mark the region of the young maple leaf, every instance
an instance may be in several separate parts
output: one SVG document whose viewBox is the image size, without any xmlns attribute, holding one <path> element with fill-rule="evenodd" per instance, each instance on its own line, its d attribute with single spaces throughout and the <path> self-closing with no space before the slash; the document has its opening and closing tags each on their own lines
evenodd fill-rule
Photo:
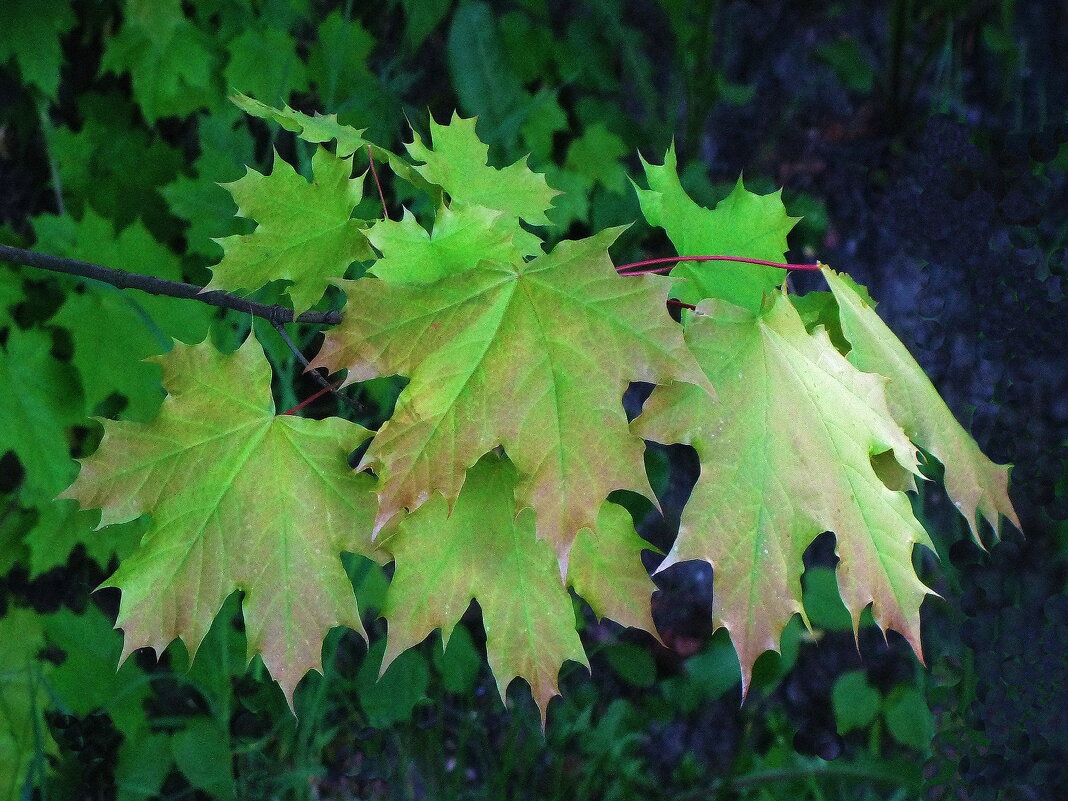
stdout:
<svg viewBox="0 0 1068 801">
<path fill-rule="evenodd" d="M 405 508 L 414 510 L 440 491 L 450 503 L 458 496 L 467 469 L 492 448 L 502 444 L 519 472 L 516 506 L 535 508 L 538 536 L 550 540 L 566 573 L 567 554 L 578 531 L 594 525 L 602 500 L 613 490 L 626 488 L 653 498 L 645 473 L 642 440 L 630 433 L 620 398 L 631 381 L 659 382 L 671 379 L 707 383 L 664 307 L 671 280 L 657 276 L 619 277 L 606 251 L 620 231 L 614 228 L 584 240 L 562 242 L 551 252 L 526 263 L 481 262 L 462 273 L 428 285 L 390 284 L 372 278 L 338 282 L 348 297 L 343 323 L 329 333 L 311 368 L 348 369 L 347 383 L 395 373 L 411 377 L 391 418 L 379 429 L 358 469 L 372 468 L 380 475 L 378 529 Z"/>
<path fill-rule="evenodd" d="M 417 644 L 438 627 L 445 643 L 473 599 L 479 602 L 487 637 L 487 656 L 503 701 L 510 682 L 517 677 L 527 680 L 544 719 L 549 700 L 559 694 L 558 673 L 565 659 L 589 665 L 576 631 L 573 605 L 560 576 L 551 547 L 536 537 L 533 514 L 527 509 L 516 515 L 513 500 L 518 474 L 508 460 L 488 453 L 471 470 L 451 513 L 443 497 L 437 496 L 406 518 L 381 546 L 396 558 L 396 569 L 383 611 L 389 626 L 382 671 L 405 649 Z M 568 579 L 599 614 L 654 633 L 649 601 L 655 586 L 640 561 L 640 549 L 650 547 L 636 534 L 628 511 L 607 501 L 603 505 L 595 528 L 582 530 L 573 552 Z"/>
<path fill-rule="evenodd" d="M 617 504 L 605 500 L 601 507 L 595 527 L 581 530 L 572 547 L 566 582 L 589 604 L 598 619 L 608 618 L 622 625 L 640 629 L 659 638 L 651 613 L 651 596 L 657 589 L 641 559 L 641 550 L 656 550 L 636 533 L 629 511 Z"/>
<path fill-rule="evenodd" d="M 549 187 L 544 176 L 530 170 L 525 162 L 516 162 L 500 170 L 488 165 L 488 146 L 479 139 L 475 131 L 476 118 L 461 118 L 456 114 L 449 125 L 440 125 L 431 117 L 430 124 L 432 148 L 427 148 L 418 134 L 414 133 L 414 142 L 405 145 L 411 156 L 424 164 L 414 168 L 428 181 L 444 189 L 454 201 L 502 211 L 533 224 L 547 225 L 551 222 L 545 214 L 550 207 L 552 198 L 561 193 Z"/>
<path fill-rule="evenodd" d="M 325 115 L 319 114 L 310 115 L 297 111 L 285 104 L 281 110 L 236 91 L 230 98 L 231 102 L 250 115 L 272 121 L 306 141 L 316 144 L 324 144 L 336 139 L 336 155 L 344 159 L 369 144 L 362 136 L 366 129 L 357 129 L 351 126 L 339 123 L 336 114 Z"/>
<path fill-rule="evenodd" d="M 514 217 L 480 206 L 465 206 L 454 203 L 452 207 L 442 206 L 438 210 L 432 234 L 428 234 L 407 209 L 400 221 L 380 220 L 367 231 L 368 240 L 384 255 L 374 265 L 370 272 L 389 283 L 430 283 L 473 267 L 482 259 L 507 263 L 518 262 L 541 253 L 541 239 L 518 226 Z"/>
<path fill-rule="evenodd" d="M 238 92 L 229 98 L 237 106 L 252 116 L 273 121 L 302 140 L 316 144 L 322 144 L 336 141 L 336 156 L 347 157 L 364 148 L 368 148 L 372 158 L 389 165 L 395 174 L 431 196 L 440 195 L 438 188 L 428 182 L 406 161 L 396 154 L 364 139 L 363 135 L 366 129 L 358 129 L 339 122 L 336 114 L 323 115 L 318 113 L 310 115 L 295 110 L 286 105 L 280 110 Z"/>
<path fill-rule="evenodd" d="M 944 465 L 946 491 L 967 520 L 973 536 L 980 543 L 977 514 L 981 514 L 997 533 L 1001 514 L 1020 529 L 1020 524 L 1008 495 L 1009 465 L 996 465 L 982 453 L 974 439 L 963 429 L 924 372 L 902 343 L 877 315 L 869 303 L 841 276 L 824 266 L 822 271 L 834 295 L 843 334 L 851 346 L 846 358 L 860 370 L 889 377 L 886 393 L 890 411 L 912 441 L 932 454 Z"/>
<path fill-rule="evenodd" d="M 781 199 L 781 191 L 762 196 L 746 191 L 740 177 L 731 193 L 711 210 L 698 205 L 685 192 L 678 176 L 676 155 L 673 146 L 666 152 L 664 165 L 656 166 L 642 160 L 650 188 L 646 190 L 635 187 L 643 214 L 650 224 L 663 228 L 681 255 L 726 255 L 782 262 L 787 248 L 786 236 L 798 219 L 787 215 Z M 682 262 L 669 273 L 674 278 L 686 278 L 676 288 L 676 298 L 693 305 L 707 298 L 721 299 L 756 312 L 760 309 L 764 294 L 781 284 L 785 274 L 778 268 L 741 262 L 722 262 L 710 263 Z"/>
<path fill-rule="evenodd" d="M 424 640 L 435 628 L 441 628 L 445 644 L 473 598 L 479 602 L 486 632 L 487 657 L 503 701 L 511 680 L 520 676 L 528 682 L 544 719 L 549 700 L 558 693 L 558 672 L 567 659 L 589 666 L 577 633 L 573 604 L 559 574 L 553 550 L 535 536 L 533 515 L 528 508 L 516 516 L 513 500 L 517 474 L 508 461 L 490 454 L 473 467 L 453 510 L 439 494 L 403 521 L 383 546 L 396 558 L 396 568 L 382 613 L 388 622 L 388 636 L 382 671 L 402 652 Z"/>
<path fill-rule="evenodd" d="M 279 278 L 293 282 L 288 291 L 297 314 L 307 310 L 321 298 L 330 279 L 342 276 L 353 261 L 375 258 L 358 221 L 350 216 L 362 197 L 362 179 L 351 179 L 351 158 L 339 158 L 320 147 L 312 158 L 313 181 L 309 183 L 276 154 L 272 173 L 264 175 L 249 168 L 244 177 L 224 185 L 238 205 L 238 216 L 255 220 L 258 224 L 252 234 L 227 236 L 216 240 L 224 249 L 223 261 L 213 267 L 213 279 L 203 290 L 254 291 Z"/>
<path fill-rule="evenodd" d="M 363 632 L 352 587 L 340 558 L 342 550 L 374 556 L 370 540 L 374 501 L 369 478 L 352 473 L 346 458 L 371 432 L 338 417 L 318 421 L 275 414 L 270 392 L 271 368 L 251 336 L 234 355 L 222 355 L 207 343 L 195 346 L 177 345 L 172 352 L 152 359 L 162 365 L 168 396 L 157 419 L 151 424 L 104 420 L 104 436 L 96 453 L 84 460 L 77 481 L 60 497 L 73 498 L 84 508 L 101 508 L 100 528 L 151 513 L 151 524 L 138 549 L 105 584 L 123 592 L 117 624 L 125 633 L 123 659 L 138 647 L 151 646 L 159 653 L 177 636 L 195 653 L 227 595 L 241 589 L 250 657 L 258 652 L 292 704 L 295 686 L 309 669 L 321 669 L 321 645 L 328 628 L 341 625 Z"/>
<path fill-rule="evenodd" d="M 793 614 L 804 614 L 801 601 L 802 554 L 815 537 L 828 529 L 836 535 L 839 589 L 856 625 L 869 602 L 877 624 L 901 632 L 920 655 L 919 607 L 928 590 L 915 575 L 911 559 L 915 542 L 934 547 L 913 513 L 906 494 L 889 489 L 874 471 L 872 456 L 889 451 L 902 470 L 917 473 L 915 450 L 887 408 L 883 377 L 857 371 L 833 346 L 822 328 L 810 337 L 788 298 L 776 292 L 759 315 L 719 301 L 705 302 L 686 329 L 686 340 L 719 395 L 714 402 L 698 387 L 682 384 L 656 388 L 633 427 L 643 437 L 659 442 L 692 444 L 701 459 L 701 474 L 683 514 L 678 538 L 662 567 L 694 558 L 708 561 L 715 567 L 714 624 L 729 630 L 741 663 L 744 693 L 756 658 L 766 650 L 778 650 L 779 635 Z"/>
</svg>

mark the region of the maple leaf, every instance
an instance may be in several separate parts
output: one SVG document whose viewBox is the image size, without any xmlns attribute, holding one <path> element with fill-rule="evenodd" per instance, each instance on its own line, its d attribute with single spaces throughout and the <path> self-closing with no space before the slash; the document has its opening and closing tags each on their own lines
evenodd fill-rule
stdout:
<svg viewBox="0 0 1068 801">
<path fill-rule="evenodd" d="M 802 555 L 811 541 L 824 530 L 834 531 L 840 564 L 837 572 L 840 592 L 856 626 L 868 603 L 879 626 L 900 631 L 920 655 L 919 607 L 928 590 L 915 575 L 911 560 L 914 543 L 932 544 L 913 514 L 907 495 L 887 488 L 873 469 L 871 456 L 891 450 L 901 468 L 916 474 L 915 450 L 886 407 L 884 378 L 857 370 L 834 348 L 823 328 L 809 336 L 789 299 L 776 292 L 759 315 L 716 300 L 703 303 L 686 329 L 686 341 L 717 391 L 719 401 L 712 401 L 700 388 L 680 383 L 656 388 L 633 427 L 638 434 L 659 442 L 692 444 L 701 459 L 701 474 L 683 514 L 678 538 L 662 567 L 694 558 L 708 561 L 715 567 L 714 624 L 728 629 L 739 655 L 745 691 L 756 659 L 765 650 L 778 650 L 779 635 L 793 614 L 804 614 L 801 601 Z"/>
<path fill-rule="evenodd" d="M 317 113 L 312 116 L 295 110 L 286 105 L 280 110 L 240 93 L 235 93 L 229 99 L 245 112 L 256 117 L 273 121 L 305 141 L 321 145 L 336 139 L 336 156 L 347 157 L 364 147 L 369 147 L 374 158 L 388 164 L 396 174 L 417 188 L 433 196 L 440 196 L 439 192 L 409 164 L 396 154 L 364 139 L 365 129 L 358 129 L 339 122 L 336 114 L 324 115 Z M 320 28 L 321 35 L 325 32 Z"/>
<path fill-rule="evenodd" d="M 414 510 L 440 491 L 450 503 L 458 496 L 466 470 L 488 451 L 502 444 L 520 474 L 516 505 L 536 509 L 538 535 L 552 542 L 565 573 L 568 551 L 578 530 L 594 526 L 602 500 L 614 489 L 629 489 L 653 498 L 645 473 L 641 441 L 629 432 L 620 397 L 631 381 L 705 380 L 664 307 L 671 280 L 657 276 L 619 277 L 606 251 L 620 231 L 614 228 L 584 240 L 561 242 L 552 252 L 525 263 L 480 262 L 472 268 L 429 285 L 391 285 L 374 278 L 338 282 L 348 297 L 343 322 L 328 335 L 311 368 L 348 369 L 347 383 L 398 373 L 411 377 L 391 418 L 378 431 L 358 469 L 373 468 L 380 478 L 377 530 L 405 508 Z"/>
<path fill-rule="evenodd" d="M 732 192 L 712 210 L 700 206 L 687 195 L 678 176 L 676 155 L 673 146 L 666 152 L 664 165 L 656 166 L 642 160 L 650 188 L 646 190 L 635 187 L 643 214 L 649 223 L 664 229 L 680 255 L 726 255 L 782 262 L 787 248 L 786 236 L 798 219 L 787 215 L 781 199 L 781 191 L 762 196 L 746 191 L 740 177 Z M 671 277 L 688 279 L 677 286 L 676 297 L 685 302 L 695 304 L 707 298 L 718 298 L 757 312 L 760 308 L 764 294 L 783 283 L 784 271 L 774 267 L 737 262 L 698 263 L 684 261 L 671 271 Z"/>
<path fill-rule="evenodd" d="M 656 550 L 636 533 L 630 513 L 623 507 L 606 500 L 602 504 L 595 527 L 581 530 L 572 547 L 566 581 L 590 606 L 598 618 L 608 618 L 626 626 L 641 629 L 659 638 L 651 613 L 651 597 L 657 588 L 641 560 L 641 550 Z"/>
<path fill-rule="evenodd" d="M 224 249 L 223 260 L 212 268 L 214 275 L 204 291 L 217 289 L 254 291 L 276 279 L 287 279 L 293 283 L 288 289 L 297 314 L 307 310 L 322 297 L 329 279 L 342 276 L 352 262 L 375 257 L 357 220 L 351 218 L 352 211 L 362 198 L 362 179 L 351 179 L 351 158 L 339 158 L 320 146 L 312 158 L 313 180 L 310 184 L 276 153 L 272 173 L 264 175 L 249 168 L 244 177 L 225 185 L 238 205 L 238 216 L 253 219 L 259 224 L 252 234 L 231 236 L 216 240 Z"/>
<path fill-rule="evenodd" d="M 77 545 L 81 545 L 89 556 L 101 565 L 107 565 L 114 553 L 123 558 L 134 551 L 145 530 L 144 520 L 110 527 L 104 534 L 93 531 L 98 517 L 94 512 L 81 511 L 73 501 L 55 501 L 42 505 L 37 511 L 37 519 L 32 529 L 24 536 L 23 541 L 29 550 L 29 577 L 33 579 L 54 568 L 64 565 Z"/>
<path fill-rule="evenodd" d="M 245 29 L 226 44 L 229 59 L 223 71 L 223 76 L 228 86 L 242 89 L 261 96 L 278 97 L 288 97 L 294 92 L 305 91 L 308 87 L 305 63 L 297 52 L 297 41 L 283 29 L 271 27 L 260 28 L 253 26 Z"/>
<path fill-rule="evenodd" d="M 218 73 L 216 53 L 212 50 L 212 40 L 185 17 L 180 0 L 128 0 L 124 5 L 122 28 L 109 40 L 101 62 L 101 71 L 119 74 L 130 71 L 133 92 L 146 119 L 151 123 L 164 116 L 183 116 L 203 106 L 210 106 L 216 101 L 217 95 L 212 84 Z"/>
<path fill-rule="evenodd" d="M 365 130 L 339 123 L 336 114 L 325 115 L 319 114 L 309 115 L 295 110 L 286 105 L 280 110 L 239 92 L 230 96 L 231 102 L 250 115 L 275 122 L 285 129 L 294 133 L 302 139 L 315 144 L 323 144 L 336 139 L 336 155 L 341 158 L 346 158 L 368 144 L 363 137 Z"/>
<path fill-rule="evenodd" d="M 1009 465 L 996 465 L 982 453 L 974 439 L 964 430 L 921 368 L 902 343 L 877 315 L 871 305 L 845 278 L 824 266 L 822 272 L 834 295 L 843 334 L 851 346 L 846 358 L 860 370 L 885 376 L 890 379 L 886 391 L 890 411 L 912 441 L 935 456 L 945 467 L 945 485 L 948 494 L 967 521 L 975 541 L 980 542 L 977 514 L 981 514 L 997 534 L 1001 514 L 1020 529 L 1020 524 L 1008 495 Z"/>
<path fill-rule="evenodd" d="M 74 27 L 77 19 L 69 4 L 60 0 L 6 0 L 0 7 L 0 29 L 10 34 L 0 38 L 0 65 L 13 57 L 18 64 L 23 83 L 37 87 L 51 100 L 56 100 L 63 58 L 60 38 Z"/>
<path fill-rule="evenodd" d="M 295 686 L 309 669 L 320 669 L 320 646 L 328 628 L 340 625 L 363 631 L 352 588 L 339 556 L 343 550 L 373 556 L 369 540 L 374 501 L 368 477 L 352 473 L 346 458 L 371 432 L 337 417 L 318 421 L 275 415 L 270 393 L 271 370 L 258 344 L 250 337 L 234 355 L 222 355 L 207 343 L 195 346 L 177 345 L 172 352 L 153 359 L 163 367 L 163 382 L 169 394 L 157 419 L 151 424 L 104 420 L 104 436 L 96 453 L 84 460 L 77 481 L 61 496 L 76 499 L 83 508 L 101 508 L 100 528 L 151 513 L 151 524 L 138 549 L 105 584 L 123 591 L 117 625 L 125 631 L 123 659 L 138 647 L 151 646 L 159 653 L 177 636 L 195 653 L 223 602 L 236 589 L 242 590 L 249 654 L 259 653 L 292 704 Z"/>
<path fill-rule="evenodd" d="M 550 207 L 552 198 L 560 193 L 548 186 L 544 176 L 530 170 L 524 160 L 499 169 L 488 165 L 489 147 L 479 139 L 475 131 L 476 118 L 462 118 L 455 114 L 450 124 L 442 125 L 430 118 L 431 148 L 427 148 L 418 134 L 413 131 L 414 141 L 405 145 L 411 156 L 425 164 L 414 167 L 429 182 L 443 188 L 454 201 L 496 209 L 536 225 L 548 225 L 550 221 L 545 213 Z"/>
<path fill-rule="evenodd" d="M 401 221 L 385 220 L 379 221 L 367 231 L 368 240 L 384 255 L 372 266 L 371 273 L 390 283 L 430 283 L 473 267 L 481 260 L 509 263 L 520 262 L 526 257 L 541 253 L 541 240 L 515 224 L 515 218 L 481 206 L 459 206 L 439 208 L 432 234 L 428 234 L 407 209 Z"/>
<path fill-rule="evenodd" d="M 451 512 L 444 498 L 437 495 L 404 520 L 383 546 L 396 558 L 396 568 L 382 613 L 388 622 L 387 644 L 382 664 L 382 671 L 402 652 L 420 642 L 439 627 L 445 644 L 473 598 L 479 602 L 487 638 L 487 656 L 503 701 L 511 680 L 520 676 L 528 682 L 544 719 L 549 699 L 559 694 L 558 672 L 567 659 L 589 666 L 575 627 L 574 607 L 559 574 L 551 546 L 536 538 L 533 513 L 527 509 L 516 515 L 513 497 L 518 474 L 508 461 L 491 454 L 475 464 Z"/>
</svg>

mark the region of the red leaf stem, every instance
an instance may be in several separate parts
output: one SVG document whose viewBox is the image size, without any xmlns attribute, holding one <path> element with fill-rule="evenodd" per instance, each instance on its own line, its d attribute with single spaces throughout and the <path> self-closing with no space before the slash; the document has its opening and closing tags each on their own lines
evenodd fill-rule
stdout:
<svg viewBox="0 0 1068 801">
<path fill-rule="evenodd" d="M 375 185 L 376 185 L 382 206 L 384 219 L 389 220 L 387 204 L 384 195 L 383 189 L 378 175 L 371 145 L 367 145 L 367 149 L 369 160 L 369 165 Z"/>
<path fill-rule="evenodd" d="M 740 262 L 775 267 L 786 270 L 790 269 L 801 270 L 820 270 L 821 264 L 792 264 L 742 257 L 723 255 L 700 255 L 698 256 L 684 256 L 664 257 L 645 260 L 618 266 L 616 269 L 618 273 L 628 275 L 636 275 L 660 273 L 671 268 L 667 267 L 659 267 L 647 270 L 641 270 L 633 269 L 651 265 L 672 264 L 685 261 L 696 261 L 700 262 L 717 261 L 725 261 Z"/>
<path fill-rule="evenodd" d="M 340 380 L 321 389 L 295 406 L 283 413 L 283 415 L 291 415 L 313 402 L 325 393 L 336 390 L 344 382 Z"/>
</svg>

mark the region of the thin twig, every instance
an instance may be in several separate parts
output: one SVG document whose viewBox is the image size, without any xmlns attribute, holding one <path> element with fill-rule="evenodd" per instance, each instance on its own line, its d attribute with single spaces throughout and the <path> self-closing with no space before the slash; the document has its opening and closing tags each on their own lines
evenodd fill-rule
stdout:
<svg viewBox="0 0 1068 801">
<path fill-rule="evenodd" d="M 337 311 L 307 311 L 295 317 L 293 310 L 282 306 L 258 303 L 221 290 L 205 291 L 198 286 L 110 268 L 91 263 L 59 257 L 0 244 L 0 261 L 7 261 L 16 264 L 98 280 L 122 289 L 131 288 L 140 290 L 150 294 L 196 300 L 214 306 L 231 309 L 265 319 L 273 323 L 296 322 L 326 325 L 338 325 L 341 321 L 341 314 Z"/>
<path fill-rule="evenodd" d="M 310 363 L 288 334 L 282 323 L 272 321 L 272 324 L 279 335 L 305 369 L 305 372 L 309 372 Z M 336 383 L 332 384 L 317 370 L 310 370 L 310 374 L 316 382 L 320 384 L 324 391 L 330 391 L 335 397 L 349 408 L 355 410 L 356 406 L 350 399 L 337 392 Z M 315 394 L 312 399 L 317 397 L 323 393 L 321 392 Z M 312 401 L 310 399 L 304 403 Z M 298 405 L 297 409 L 302 408 Z"/>
</svg>

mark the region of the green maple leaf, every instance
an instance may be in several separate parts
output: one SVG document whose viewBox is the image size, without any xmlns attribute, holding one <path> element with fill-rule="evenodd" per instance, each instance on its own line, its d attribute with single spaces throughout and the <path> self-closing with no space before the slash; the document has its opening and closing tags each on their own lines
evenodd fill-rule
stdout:
<svg viewBox="0 0 1068 801">
<path fill-rule="evenodd" d="M 384 545 L 396 559 L 396 568 L 383 612 L 388 622 L 388 639 L 382 669 L 406 649 L 423 641 L 434 629 L 441 628 L 444 643 L 474 598 L 480 605 L 487 637 L 487 656 L 503 701 L 510 681 L 519 676 L 527 680 L 544 717 L 548 701 L 558 693 L 558 672 L 567 659 L 589 665 L 576 631 L 573 605 L 559 574 L 552 547 L 535 536 L 533 513 L 528 509 L 516 515 L 513 497 L 517 477 L 514 468 L 506 461 L 490 454 L 474 466 L 452 511 L 439 494 L 402 522 Z"/>
<path fill-rule="evenodd" d="M 439 208 L 432 234 L 428 234 L 407 209 L 401 221 L 385 220 L 379 221 L 367 231 L 368 240 L 384 255 L 373 266 L 371 273 L 390 283 L 429 283 L 470 269 L 482 260 L 509 263 L 520 262 L 526 257 L 541 253 L 541 240 L 515 224 L 515 218 L 481 206 L 455 206 Z"/>
<path fill-rule="evenodd" d="M 346 158 L 367 145 L 367 141 L 363 137 L 364 129 L 356 129 L 351 126 L 339 123 L 336 114 L 324 115 L 319 114 L 309 115 L 295 110 L 284 104 L 281 110 L 238 92 L 230 97 L 231 102 L 250 115 L 275 122 L 284 129 L 294 133 L 303 140 L 316 144 L 323 144 L 336 140 L 336 155 L 341 158 Z"/>
<path fill-rule="evenodd" d="M 162 397 L 157 366 L 140 360 L 169 348 L 172 336 L 191 342 L 206 336 L 209 314 L 201 304 L 186 304 L 174 299 L 140 293 L 123 292 L 94 282 L 84 282 L 83 291 L 68 293 L 65 302 L 51 321 L 70 330 L 74 351 L 71 362 L 80 375 L 89 412 L 114 393 L 120 393 L 129 401 L 123 412 L 128 419 L 146 420 L 154 414 Z M 137 221 L 116 235 L 113 224 L 88 208 L 82 220 L 44 215 L 33 219 L 38 249 L 119 269 L 126 268 L 179 282 L 183 278 L 179 260 Z"/>
<path fill-rule="evenodd" d="M 296 41 L 285 31 L 275 27 L 257 28 L 253 27 L 245 30 L 227 43 L 226 48 L 231 56 L 223 72 L 228 85 L 258 96 L 277 98 L 288 97 L 293 91 L 304 91 L 307 87 L 306 69 L 296 50 Z"/>
<path fill-rule="evenodd" d="M 890 411 L 912 441 L 935 456 L 945 467 L 945 483 L 948 494 L 965 518 L 976 541 L 980 543 L 977 515 L 981 514 L 997 533 L 1002 514 L 1020 530 L 1020 524 L 1008 495 L 1009 465 L 996 465 L 982 453 L 974 440 L 960 425 L 921 368 L 902 343 L 876 314 L 871 303 L 845 277 L 824 266 L 822 271 L 834 294 L 843 334 L 851 347 L 846 357 L 860 370 L 885 376 L 890 379 L 886 391 Z"/>
<path fill-rule="evenodd" d="M 371 156 L 379 162 L 388 164 L 395 174 L 436 200 L 440 200 L 440 188 L 430 183 L 409 163 L 393 152 L 367 141 L 363 135 L 366 129 L 357 129 L 349 125 L 339 123 L 336 114 L 324 115 L 318 114 L 310 115 L 294 110 L 285 104 L 281 110 L 236 92 L 230 99 L 233 103 L 250 115 L 273 121 L 303 140 L 313 143 L 325 143 L 336 140 L 336 154 L 341 157 L 349 156 L 362 148 L 369 148 Z"/>
<path fill-rule="evenodd" d="M 216 55 L 211 48 L 212 40 L 186 18 L 179 0 L 125 0 L 122 29 L 108 43 L 101 62 L 101 71 L 119 74 L 130 71 L 133 91 L 146 119 L 152 124 L 161 117 L 176 115 L 183 116 L 217 101 L 218 94 L 212 85 L 218 72 Z"/>
<path fill-rule="evenodd" d="M 587 179 L 591 185 L 595 182 L 601 183 L 606 189 L 621 194 L 625 191 L 627 180 L 626 171 L 619 160 L 631 152 L 622 139 L 612 132 L 602 123 L 598 122 L 587 128 L 581 136 L 573 141 L 568 150 L 565 167 Z"/>
<path fill-rule="evenodd" d="M 546 214 L 557 191 L 549 187 L 543 175 L 535 173 L 526 166 L 525 160 L 500 169 L 488 165 L 489 147 L 479 139 L 475 131 L 475 118 L 464 119 L 455 114 L 450 124 L 442 125 L 430 118 L 431 148 L 426 147 L 418 133 L 414 134 L 414 142 L 405 145 L 411 157 L 425 164 L 414 167 L 427 181 L 442 188 L 455 201 L 499 210 L 533 224 L 546 225 L 550 223 Z"/>
<path fill-rule="evenodd" d="M 77 481 L 61 496 L 76 499 L 83 508 L 101 508 L 100 527 L 152 514 L 151 525 L 139 548 L 105 584 L 123 592 L 117 625 L 125 631 L 123 658 L 137 648 L 150 645 L 159 653 L 177 636 L 195 653 L 223 602 L 234 590 L 241 589 L 250 656 L 258 652 L 292 704 L 294 688 L 309 669 L 320 669 L 320 648 L 327 629 L 341 624 L 362 632 L 355 596 L 339 555 L 344 551 L 373 555 L 369 542 L 373 502 L 368 479 L 352 473 L 346 458 L 371 432 L 337 417 L 319 421 L 275 415 L 270 393 L 271 369 L 251 337 L 236 353 L 225 357 L 207 344 L 177 347 L 159 358 L 169 396 L 152 425 L 108 420 L 98 452 L 83 461 Z"/>
<path fill-rule="evenodd" d="M 697 387 L 678 383 L 656 389 L 633 427 L 641 436 L 660 442 L 693 444 L 701 460 L 701 474 L 683 514 L 679 535 L 663 566 L 693 559 L 709 561 L 715 568 L 714 624 L 728 629 L 740 658 L 745 688 L 757 657 L 766 650 L 778 650 L 779 635 L 793 614 L 804 614 L 801 601 L 802 554 L 814 538 L 827 529 L 836 535 L 839 589 L 857 627 L 862 610 L 870 603 L 877 624 L 900 631 L 920 655 L 919 607 L 929 590 L 917 579 L 911 562 L 914 543 L 933 545 L 913 514 L 908 497 L 885 486 L 872 467 L 871 456 L 891 450 L 901 469 L 916 473 L 915 450 L 887 407 L 883 377 L 860 372 L 838 353 L 822 328 L 809 336 L 789 299 L 776 293 L 759 315 L 715 300 L 705 303 L 686 330 L 687 342 L 719 395 L 714 402 Z"/>
<path fill-rule="evenodd" d="M 787 215 L 779 192 L 762 196 L 746 191 L 740 177 L 733 191 L 712 210 L 700 206 L 687 195 L 679 179 L 675 152 L 673 147 L 667 151 L 664 164 L 658 167 L 642 160 L 650 189 L 636 189 L 642 212 L 650 224 L 664 229 L 680 255 L 727 255 L 781 262 L 787 249 L 786 235 L 798 220 Z M 763 296 L 782 283 L 785 273 L 779 268 L 737 262 L 685 262 L 672 269 L 671 277 L 687 279 L 676 287 L 676 296 L 685 302 L 695 304 L 707 298 L 716 298 L 756 311 L 760 309 Z"/>
<path fill-rule="evenodd" d="M 312 158 L 313 180 L 310 184 L 276 153 L 272 174 L 263 175 L 250 168 L 244 177 L 225 186 L 238 204 L 238 216 L 255 220 L 258 224 L 254 232 L 246 235 L 234 235 L 217 240 L 224 250 L 223 260 L 213 268 L 213 278 L 204 290 L 218 289 L 255 291 L 274 280 L 283 279 L 293 283 L 288 289 L 296 314 L 306 311 L 322 297 L 329 279 L 340 277 L 352 262 L 375 257 L 358 222 L 350 216 L 362 197 L 362 179 L 351 179 L 351 158 L 339 158 L 320 146 Z"/>
<path fill-rule="evenodd" d="M 74 26 L 76 19 L 67 0 L 5 0 L 0 6 L 0 30 L 6 33 L 0 40 L 0 65 L 12 57 L 17 62 L 24 84 L 37 86 L 48 98 L 56 99 L 63 59 L 60 38 Z"/>
<path fill-rule="evenodd" d="M 82 615 L 64 609 L 43 619 L 49 641 L 63 650 L 65 657 L 62 664 L 52 669 L 49 678 L 49 689 L 61 706 L 71 714 L 86 716 L 99 709 L 105 710 L 116 726 L 128 736 L 135 734 L 148 735 L 148 725 L 144 704 L 152 694 L 144 672 L 134 661 L 128 661 L 116 671 L 115 664 L 122 647 L 121 636 L 115 630 L 109 618 L 93 604 L 88 604 Z"/>
<path fill-rule="evenodd" d="M 308 58 L 308 71 L 312 81 L 317 85 L 317 94 L 328 107 L 347 97 L 358 94 L 361 88 L 375 84 L 378 80 L 367 64 L 368 59 L 377 42 L 375 38 L 358 21 L 347 21 L 339 8 L 331 12 L 318 26 L 315 45 L 311 48 Z"/>
<path fill-rule="evenodd" d="M 71 331 L 74 348 L 73 363 L 80 374 L 88 408 L 93 409 L 113 393 L 119 392 L 129 400 L 123 415 L 129 419 L 146 420 L 153 415 L 162 398 L 158 367 L 140 360 L 158 353 L 165 348 L 159 337 L 147 328 L 143 313 L 129 295 L 107 288 L 90 287 L 83 293 L 70 293 L 53 321 Z"/>
<path fill-rule="evenodd" d="M 11 449 L 19 459 L 25 472 L 21 493 L 25 501 L 48 501 L 70 481 L 75 465 L 70 453 L 67 428 L 83 420 L 84 404 L 77 375 L 69 365 L 58 361 L 51 355 L 51 338 L 41 330 L 22 331 L 12 327 L 0 352 L 0 385 L 5 389 L 0 395 L 0 454 Z"/>
<path fill-rule="evenodd" d="M 483 261 L 472 268 L 429 285 L 391 285 L 373 278 L 339 282 L 348 298 L 343 324 L 330 332 L 312 366 L 348 370 L 348 383 L 396 373 L 411 377 L 391 417 L 377 433 L 359 468 L 373 468 L 380 477 L 378 528 L 406 508 L 415 510 L 439 491 L 451 502 L 458 496 L 467 469 L 492 448 L 502 444 L 520 473 L 516 505 L 536 509 L 538 535 L 551 541 L 564 567 L 577 531 L 594 525 L 602 500 L 614 489 L 630 489 L 650 497 L 640 440 L 629 433 L 620 398 L 631 381 L 704 380 L 664 307 L 670 281 L 657 276 L 619 277 L 606 251 L 620 230 L 613 229 L 584 240 L 561 242 L 549 255 L 512 264 Z"/>
</svg>

